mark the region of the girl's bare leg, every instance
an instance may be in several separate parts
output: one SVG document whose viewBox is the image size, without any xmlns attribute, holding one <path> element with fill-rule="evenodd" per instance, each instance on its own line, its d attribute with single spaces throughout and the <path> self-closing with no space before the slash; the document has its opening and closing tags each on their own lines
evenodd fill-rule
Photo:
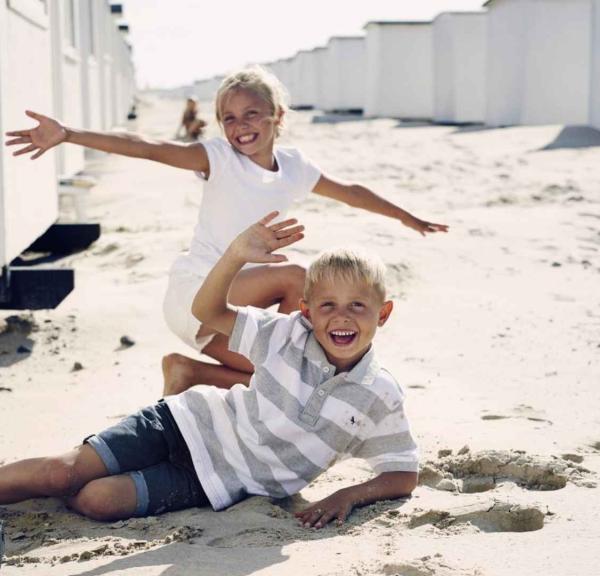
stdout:
<svg viewBox="0 0 600 576">
<path fill-rule="evenodd" d="M 71 451 L 57 457 L 34 458 L 0 466 L 0 504 L 10 504 L 31 498 L 48 496 L 65 498 L 74 495 L 90 481 L 107 475 L 107 470 L 104 464 L 93 448 L 87 445 L 82 445 Z"/>
<path fill-rule="evenodd" d="M 174 353 L 163 358 L 164 395 L 177 394 L 196 384 L 209 384 L 227 388 L 237 383 L 248 383 L 254 370 L 252 365 L 245 357 L 228 351 L 228 338 L 219 334 L 203 349 L 203 353 L 220 362 L 220 364 L 211 364 Z M 303 292 L 305 271 L 301 266 L 293 265 L 283 266 L 263 266 L 241 271 L 232 284 L 230 292 L 230 301 L 237 305 L 249 305 L 264 308 L 277 304 L 280 312 L 289 313 L 299 308 L 299 302 Z M 210 330 L 202 326 L 198 336 L 211 334 Z"/>
</svg>

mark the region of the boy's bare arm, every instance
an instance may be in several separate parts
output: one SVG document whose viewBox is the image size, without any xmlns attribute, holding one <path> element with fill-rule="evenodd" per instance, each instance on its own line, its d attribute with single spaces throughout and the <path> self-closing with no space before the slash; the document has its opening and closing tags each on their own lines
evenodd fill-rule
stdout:
<svg viewBox="0 0 600 576">
<path fill-rule="evenodd" d="M 313 504 L 306 509 L 295 514 L 304 527 L 310 527 L 321 528 L 335 518 L 338 525 L 342 524 L 350 514 L 353 508 L 368 505 L 381 500 L 389 500 L 409 496 L 417 485 L 418 476 L 417 472 L 386 472 L 367 482 L 342 489 L 322 500 Z"/>
<path fill-rule="evenodd" d="M 400 220 L 406 226 L 413 229 L 422 235 L 437 232 L 447 232 L 449 226 L 425 221 L 420 219 L 376 194 L 366 187 L 356 184 L 346 184 L 322 175 L 313 190 L 314 193 L 334 199 L 355 207 Z"/>
<path fill-rule="evenodd" d="M 210 272 L 197 293 L 192 304 L 192 312 L 195 317 L 208 327 L 226 335 L 231 335 L 236 317 L 236 308 L 228 303 L 228 292 L 235 276 L 246 263 L 275 263 L 287 261 L 286 256 L 272 253 L 303 238 L 303 226 L 297 225 L 297 220 L 291 219 L 274 224 L 269 223 L 279 214 L 275 210 L 237 236 Z"/>
<path fill-rule="evenodd" d="M 31 159 L 39 158 L 46 151 L 59 144 L 67 142 L 111 153 L 156 161 L 176 167 L 204 172 L 208 172 L 209 168 L 208 156 L 204 147 L 200 143 L 185 145 L 171 142 L 148 139 L 134 134 L 126 133 L 102 133 L 75 129 L 64 126 L 52 118 L 30 111 L 25 111 L 28 116 L 38 121 L 39 125 L 31 129 L 12 131 L 5 133 L 13 138 L 5 143 L 10 146 L 22 146 L 13 155 L 31 154 Z"/>
</svg>

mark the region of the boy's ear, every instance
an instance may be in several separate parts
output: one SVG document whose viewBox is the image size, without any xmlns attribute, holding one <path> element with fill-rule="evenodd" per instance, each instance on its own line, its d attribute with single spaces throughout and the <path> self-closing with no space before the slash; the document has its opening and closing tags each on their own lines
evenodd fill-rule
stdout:
<svg viewBox="0 0 600 576">
<path fill-rule="evenodd" d="M 393 302 L 390 300 L 384 302 L 380 309 L 379 314 L 378 326 L 380 327 L 384 325 L 387 321 L 393 309 Z"/>
<path fill-rule="evenodd" d="M 309 320 L 310 320 L 310 311 L 308 305 L 308 304 L 305 299 L 300 299 L 300 310 L 302 315 Z"/>
</svg>

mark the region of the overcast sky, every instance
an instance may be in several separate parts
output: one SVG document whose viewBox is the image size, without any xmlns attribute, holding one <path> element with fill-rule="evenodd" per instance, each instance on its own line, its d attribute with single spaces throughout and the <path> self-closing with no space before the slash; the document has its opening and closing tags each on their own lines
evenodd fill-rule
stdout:
<svg viewBox="0 0 600 576">
<path fill-rule="evenodd" d="M 442 11 L 479 9 L 485 0 L 231 0 L 123 0 L 125 20 L 130 24 L 130 40 L 134 48 L 138 85 L 142 87 L 171 87 L 190 84 L 195 80 L 210 77 L 253 62 L 267 62 L 294 55 L 299 50 L 324 45 L 330 36 L 361 34 L 365 23 L 372 20 L 429 20 Z"/>
</svg>

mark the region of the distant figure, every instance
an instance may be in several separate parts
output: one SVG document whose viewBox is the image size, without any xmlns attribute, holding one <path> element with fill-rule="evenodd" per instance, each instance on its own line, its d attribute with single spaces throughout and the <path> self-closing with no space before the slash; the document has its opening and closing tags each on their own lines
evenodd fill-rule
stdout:
<svg viewBox="0 0 600 576">
<path fill-rule="evenodd" d="M 8 146 L 20 146 L 15 155 L 31 154 L 33 160 L 54 146 L 67 142 L 121 155 L 149 159 L 192 171 L 203 180 L 203 194 L 199 217 L 189 253 L 180 255 L 171 268 L 164 308 L 166 324 L 190 347 L 218 361 L 218 365 L 173 353 L 163 359 L 164 395 L 179 393 L 196 384 L 210 384 L 227 389 L 237 383 L 249 384 L 254 367 L 247 358 L 230 350 L 228 337 L 203 324 L 190 312 L 193 298 L 211 270 L 236 235 L 269 211 L 277 210 L 283 218 L 295 200 L 304 201 L 312 193 L 353 207 L 389 217 L 422 235 L 447 231 L 448 226 L 420 219 L 367 187 L 323 174 L 317 165 L 296 148 L 275 146 L 283 128 L 287 109 L 283 87 L 275 76 L 256 66 L 231 74 L 222 83 L 216 95 L 216 118 L 226 136 L 185 144 L 148 139 L 129 133 L 98 133 L 65 126 L 53 119 L 31 111 L 25 113 L 39 123 L 38 127 L 8 132 Z M 275 265 L 246 265 L 231 284 L 231 301 L 237 305 L 250 305 L 262 308 L 278 305 L 279 312 L 289 313 L 298 309 L 305 278 L 305 269 L 297 264 Z M 327 226 L 327 215 L 333 206 L 324 209 L 323 225 Z"/>
<path fill-rule="evenodd" d="M 187 140 L 192 141 L 198 140 L 203 133 L 206 123 L 205 121 L 198 117 L 198 104 L 196 99 L 192 97 L 189 97 L 186 102 L 186 106 L 182 118 L 181 123 L 177 131 L 176 136 L 177 138 L 181 137 L 181 129 L 183 128 L 185 132 L 184 138 Z"/>
</svg>

